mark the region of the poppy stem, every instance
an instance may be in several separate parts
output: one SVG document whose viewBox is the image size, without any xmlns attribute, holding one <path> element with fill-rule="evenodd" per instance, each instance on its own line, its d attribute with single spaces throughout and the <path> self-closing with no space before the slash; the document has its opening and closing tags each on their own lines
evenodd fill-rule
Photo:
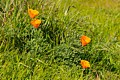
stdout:
<svg viewBox="0 0 120 80">
<path fill-rule="evenodd" d="M 83 80 L 83 73 L 85 69 L 82 69 L 81 75 L 79 80 Z"/>
</svg>

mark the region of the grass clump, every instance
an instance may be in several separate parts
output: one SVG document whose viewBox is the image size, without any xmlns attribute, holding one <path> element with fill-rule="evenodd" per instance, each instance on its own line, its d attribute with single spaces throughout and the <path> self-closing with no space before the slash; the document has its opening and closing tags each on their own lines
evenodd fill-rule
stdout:
<svg viewBox="0 0 120 80">
<path fill-rule="evenodd" d="M 114 1 L 110 0 L 100 1 L 95 1 L 91 0 L 87 1 L 83 0 L 65 0 L 67 1 L 61 0 L 38 0 L 20 1 L 12 0 L 14 1 L 8 0 L 1 0 L 0 11 L 0 41 L 0 80 L 9 79 L 29 79 L 38 80 L 45 79 L 62 80 L 60 79 L 67 80 L 78 80 L 76 79 L 85 80 L 91 80 L 95 79 L 108 80 L 119 80 L 120 78 L 119 73 L 120 75 L 120 61 L 119 57 L 120 57 L 119 53 L 120 53 L 119 47 L 120 43 L 120 27 L 119 16 L 120 18 L 119 11 L 119 0 Z M 35 19 L 39 19 L 41 20 L 40 26 L 35 28 L 29 23 L 34 19 L 30 18 L 28 12 L 28 8 L 34 9 L 39 11 L 39 15 L 36 16 Z M 82 46 L 80 39 L 83 34 L 87 36 L 92 40 L 86 46 Z M 80 65 L 80 60 L 86 60 L 90 62 L 90 68 L 82 68 L 81 63 Z"/>
</svg>

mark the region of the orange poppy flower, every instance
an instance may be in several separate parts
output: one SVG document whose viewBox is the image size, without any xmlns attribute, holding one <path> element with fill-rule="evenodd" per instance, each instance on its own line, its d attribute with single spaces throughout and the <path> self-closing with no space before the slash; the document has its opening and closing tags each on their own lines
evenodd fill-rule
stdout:
<svg viewBox="0 0 120 80">
<path fill-rule="evenodd" d="M 82 65 L 82 68 L 89 68 L 90 67 L 90 63 L 89 62 L 85 60 L 81 60 L 80 64 Z"/>
<path fill-rule="evenodd" d="M 31 25 L 35 26 L 34 27 L 34 28 L 38 28 L 41 23 L 41 20 L 37 19 L 35 19 L 31 21 Z"/>
<path fill-rule="evenodd" d="M 39 14 L 40 13 L 36 10 L 30 9 L 28 9 L 28 13 L 31 18 L 33 18 Z"/>
<path fill-rule="evenodd" d="M 82 46 L 86 46 L 89 42 L 90 44 L 91 39 L 88 37 L 83 35 L 80 40 L 82 44 Z"/>
</svg>

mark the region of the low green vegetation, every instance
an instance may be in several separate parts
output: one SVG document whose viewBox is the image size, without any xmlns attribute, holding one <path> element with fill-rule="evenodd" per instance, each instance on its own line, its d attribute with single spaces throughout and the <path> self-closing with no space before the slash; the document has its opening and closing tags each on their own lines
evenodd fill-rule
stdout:
<svg viewBox="0 0 120 80">
<path fill-rule="evenodd" d="M 0 80 L 96 80 L 120 80 L 120 7 L 120 1 L 118 0 L 79 0 L 1 0 L 0 5 Z M 31 19 L 32 20 L 28 14 L 28 8 L 34 9 L 39 11 L 39 15 L 35 17 L 43 21 L 37 29 L 30 24 Z M 80 38 L 83 34 L 91 38 L 91 42 L 85 46 L 81 46 Z M 81 67 L 80 60 L 86 60 L 90 62 L 90 68 L 84 69 Z"/>
</svg>

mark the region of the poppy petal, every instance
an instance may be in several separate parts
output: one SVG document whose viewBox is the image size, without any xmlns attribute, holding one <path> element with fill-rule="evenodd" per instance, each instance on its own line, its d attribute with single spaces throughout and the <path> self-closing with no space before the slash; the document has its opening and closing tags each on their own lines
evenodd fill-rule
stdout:
<svg viewBox="0 0 120 80">
<path fill-rule="evenodd" d="M 31 18 L 33 18 L 39 14 L 40 13 L 36 10 L 30 9 L 28 9 L 28 13 Z"/>
<path fill-rule="evenodd" d="M 41 23 L 41 20 L 37 19 L 35 19 L 31 21 L 31 26 L 32 24 L 34 28 L 38 28 Z"/>
<path fill-rule="evenodd" d="M 86 46 L 89 42 L 90 44 L 91 39 L 88 37 L 83 35 L 80 39 L 82 46 Z"/>
<path fill-rule="evenodd" d="M 90 63 L 86 60 L 81 60 L 80 65 L 81 63 L 82 68 L 89 68 L 90 67 Z"/>
</svg>

